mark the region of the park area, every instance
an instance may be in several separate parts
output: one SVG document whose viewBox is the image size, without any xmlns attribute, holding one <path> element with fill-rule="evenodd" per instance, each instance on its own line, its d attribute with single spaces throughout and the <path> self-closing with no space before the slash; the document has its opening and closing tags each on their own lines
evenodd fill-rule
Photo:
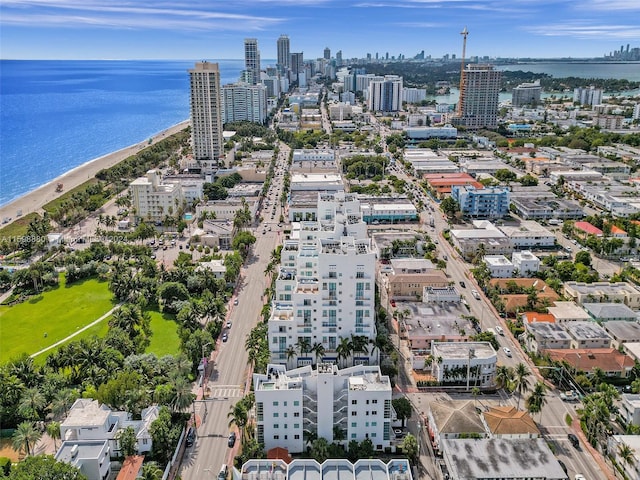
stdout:
<svg viewBox="0 0 640 480">
<path fill-rule="evenodd" d="M 58 287 L 35 296 L 22 303 L 10 306 L 0 306 L 0 362 L 5 362 L 24 353 L 31 355 L 71 335 L 102 316 L 114 307 L 107 282 L 94 279 L 88 279 L 67 287 L 62 274 Z M 82 335 L 100 334 L 106 331 L 106 318 L 101 324 L 84 331 Z"/>
</svg>

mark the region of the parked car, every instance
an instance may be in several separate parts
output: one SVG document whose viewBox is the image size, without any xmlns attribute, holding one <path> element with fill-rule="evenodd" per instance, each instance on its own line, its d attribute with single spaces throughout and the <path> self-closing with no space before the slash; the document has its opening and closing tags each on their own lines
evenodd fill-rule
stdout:
<svg viewBox="0 0 640 480">
<path fill-rule="evenodd" d="M 191 447 L 195 442 L 196 436 L 196 431 L 194 427 L 190 427 L 186 436 L 186 445 L 187 447 Z"/>
<path fill-rule="evenodd" d="M 234 432 L 230 432 L 228 439 L 228 447 L 231 448 L 235 445 L 236 439 L 236 433 Z"/>
<path fill-rule="evenodd" d="M 231 321 L 227 321 L 226 324 L 226 328 L 229 329 L 230 329 L 232 324 L 231 325 Z"/>
<path fill-rule="evenodd" d="M 495 330 L 499 335 L 504 336 L 504 331 L 502 327 L 497 325 L 496 327 L 495 325 Z"/>
<path fill-rule="evenodd" d="M 223 332 L 222 338 L 222 342 L 227 342 L 228 338 L 228 334 L 225 332 L 224 334 Z"/>
<path fill-rule="evenodd" d="M 239 300 L 237 298 L 233 300 L 235 301 L 233 303 L 236 307 L 239 303 Z"/>
</svg>

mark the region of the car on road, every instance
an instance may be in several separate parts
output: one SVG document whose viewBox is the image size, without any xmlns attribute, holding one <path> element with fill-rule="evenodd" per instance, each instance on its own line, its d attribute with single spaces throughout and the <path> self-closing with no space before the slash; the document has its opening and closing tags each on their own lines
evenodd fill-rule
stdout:
<svg viewBox="0 0 640 480">
<path fill-rule="evenodd" d="M 478 291 L 474 289 L 471 292 L 474 298 L 478 300 L 480 300 L 480 296 Z"/>
<path fill-rule="evenodd" d="M 575 391 L 570 390 L 570 391 L 561 392 L 560 395 L 561 400 L 568 402 L 577 401 L 579 400 L 578 396 Z"/>
<path fill-rule="evenodd" d="M 574 480 L 586 480 L 586 478 L 581 474 L 576 474 L 574 478 Z"/>
<path fill-rule="evenodd" d="M 233 303 L 236 307 L 239 303 L 239 300 L 237 298 L 233 300 L 235 301 Z"/>
<path fill-rule="evenodd" d="M 187 447 L 191 447 L 195 442 L 196 436 L 196 431 L 194 427 L 190 427 L 186 436 L 186 445 Z"/>
<path fill-rule="evenodd" d="M 568 437 L 568 439 L 575 448 L 578 448 L 580 444 L 578 437 L 574 434 L 573 433 L 569 433 L 567 437 Z"/>
<path fill-rule="evenodd" d="M 512 355 L 511 350 L 507 347 L 506 346 L 502 348 L 504 352 L 507 357 L 512 357 Z"/>
<path fill-rule="evenodd" d="M 228 338 L 228 334 L 225 332 L 224 334 L 223 332 L 222 338 L 222 342 L 227 342 Z"/>
<path fill-rule="evenodd" d="M 231 448 L 235 445 L 236 439 L 236 433 L 234 432 L 230 432 L 228 439 L 228 447 Z"/>
<path fill-rule="evenodd" d="M 502 327 L 497 325 L 496 327 L 495 325 L 495 330 L 499 335 L 504 336 L 504 331 Z"/>
<path fill-rule="evenodd" d="M 459 283 L 462 288 L 466 288 L 466 285 L 464 281 L 460 281 Z"/>
<path fill-rule="evenodd" d="M 226 324 L 226 328 L 229 329 L 230 329 L 232 325 L 231 321 L 227 321 Z"/>
</svg>

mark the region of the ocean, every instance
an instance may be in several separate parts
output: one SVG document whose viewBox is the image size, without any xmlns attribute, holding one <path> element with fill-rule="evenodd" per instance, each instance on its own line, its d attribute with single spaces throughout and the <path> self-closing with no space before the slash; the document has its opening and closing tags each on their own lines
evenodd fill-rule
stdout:
<svg viewBox="0 0 640 480">
<path fill-rule="evenodd" d="M 35 61 L 0 60 L 0 205 L 4 205 L 83 163 L 144 140 L 189 117 L 189 81 L 187 70 L 193 67 L 194 61 Z M 615 78 L 640 79 L 640 64 L 548 64 L 506 65 L 499 68 L 518 69 L 549 73 L 555 76 L 577 75 L 589 78 L 604 75 Z M 222 85 L 236 81 L 244 65 L 243 60 L 210 60 L 220 64 Z M 438 102 L 457 102 L 457 91 L 446 97 L 438 97 Z"/>
<path fill-rule="evenodd" d="M 169 127 L 189 118 L 189 78 L 187 70 L 194 67 L 195 61 L 26 61 L 0 60 L 0 205 L 4 205 L 83 163 L 144 140 Z M 244 60 L 211 60 L 220 64 L 222 84 L 236 82 L 244 65 Z"/>
</svg>

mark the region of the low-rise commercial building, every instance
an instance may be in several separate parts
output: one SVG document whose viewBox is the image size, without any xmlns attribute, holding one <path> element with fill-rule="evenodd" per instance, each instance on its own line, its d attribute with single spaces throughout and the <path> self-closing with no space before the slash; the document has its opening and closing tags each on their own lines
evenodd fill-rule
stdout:
<svg viewBox="0 0 640 480">
<path fill-rule="evenodd" d="M 640 318 L 637 313 L 624 304 L 620 303 L 606 303 L 583 303 L 583 307 L 593 320 L 600 322 L 619 321 L 637 322 Z"/>
<path fill-rule="evenodd" d="M 548 307 L 548 313 L 553 315 L 556 323 L 561 323 L 577 321 L 587 321 L 591 320 L 590 315 L 582 308 L 572 301 L 554 301 L 554 306 Z"/>
<path fill-rule="evenodd" d="M 605 330 L 600 325 L 595 322 L 571 322 L 569 323 L 565 323 L 563 326 L 571 338 L 570 348 L 577 349 L 598 349 L 609 348 L 611 345 L 611 339 Z"/>
<path fill-rule="evenodd" d="M 611 321 L 608 321 L 602 325 L 607 333 L 612 339 L 611 346 L 614 348 L 618 348 L 623 344 L 640 342 L 640 325 L 635 321 L 624 321 L 615 320 Z"/>
<path fill-rule="evenodd" d="M 556 238 L 555 234 L 535 221 L 525 220 L 516 225 L 505 225 L 498 227 L 510 240 L 515 249 L 529 250 L 533 248 L 539 249 L 552 248 L 556 245 Z"/>
<path fill-rule="evenodd" d="M 475 407 L 474 402 L 469 400 L 454 400 L 446 402 L 439 402 L 433 401 L 429 402 L 426 418 L 426 425 L 435 452 L 440 453 L 442 444 L 445 440 L 471 436 L 486 437 L 488 434 L 483 423 L 478 411 Z"/>
<path fill-rule="evenodd" d="M 492 278 L 512 278 L 514 270 L 514 266 L 512 262 L 507 259 L 504 255 L 486 255 L 483 260 L 487 267 L 489 271 Z"/>
<path fill-rule="evenodd" d="M 482 417 L 483 422 L 491 438 L 519 439 L 526 438 L 536 438 L 540 437 L 540 432 L 533 419 L 529 413 L 512 406 L 498 406 L 496 407 L 489 407 L 487 411 L 483 412 Z"/>
<path fill-rule="evenodd" d="M 439 360 L 432 363 L 432 373 L 436 380 L 442 384 L 454 384 L 463 385 L 467 383 L 471 386 L 484 387 L 494 386 L 497 361 L 497 354 L 489 342 L 474 342 L 454 343 L 432 342 L 432 356 Z"/>
<path fill-rule="evenodd" d="M 518 272 L 520 276 L 524 276 L 526 277 L 533 276 L 533 274 L 538 272 L 540 265 L 540 259 L 536 256 L 529 250 L 518 252 L 514 252 L 512 255 L 512 261 L 514 269 Z"/>
</svg>

